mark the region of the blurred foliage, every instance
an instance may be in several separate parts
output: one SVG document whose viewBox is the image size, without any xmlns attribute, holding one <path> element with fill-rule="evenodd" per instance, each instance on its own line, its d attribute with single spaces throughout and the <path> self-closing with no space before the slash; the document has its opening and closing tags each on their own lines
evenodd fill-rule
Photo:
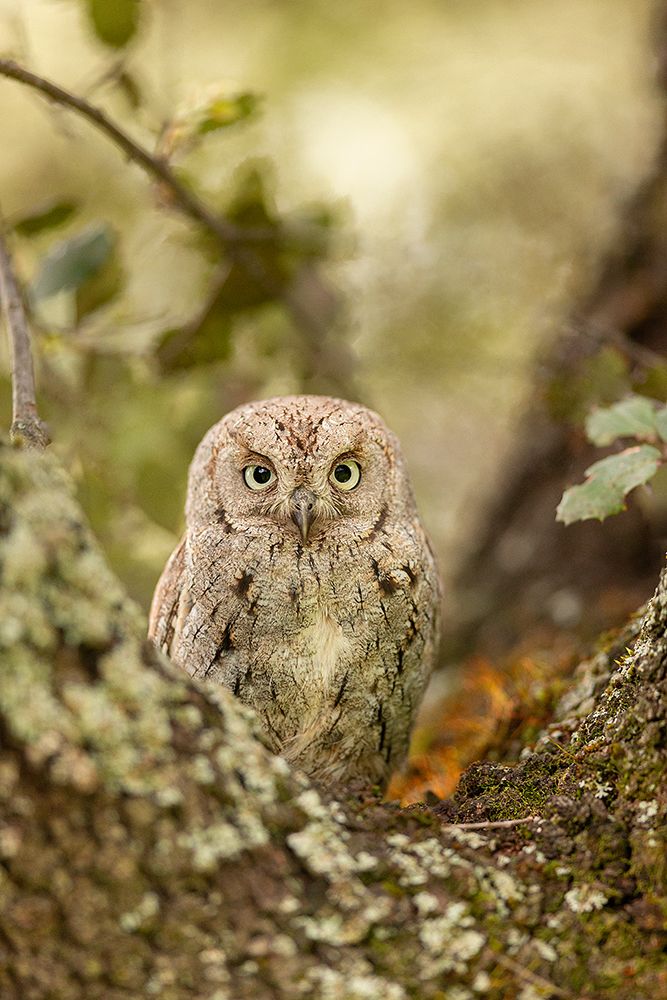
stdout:
<svg viewBox="0 0 667 1000">
<path fill-rule="evenodd" d="M 113 48 L 122 48 L 128 44 L 138 30 L 142 5 L 140 0 L 83 0 L 84 5 L 91 20 L 96 35 L 100 41 Z"/>
<path fill-rule="evenodd" d="M 241 229 L 263 232 L 265 238 L 252 249 L 251 263 L 247 263 L 247 253 L 232 255 L 213 277 L 212 287 L 201 311 L 181 327 L 167 330 L 156 343 L 156 356 L 163 371 L 186 368 L 229 359 L 232 333 L 238 319 L 265 306 L 284 303 L 293 290 L 303 263 L 327 258 L 329 246 L 327 231 L 335 224 L 331 212 L 321 211 L 315 216 L 305 212 L 300 218 L 287 221 L 279 218 L 268 191 L 270 168 L 269 164 L 252 162 L 243 167 L 236 179 L 237 188 L 225 215 L 226 219 Z M 202 245 L 205 253 L 216 263 L 220 252 L 208 237 Z M 326 334 L 326 327 L 319 334 Z"/>
<path fill-rule="evenodd" d="M 77 207 L 73 201 L 58 201 L 54 203 L 36 210 L 14 222 L 13 227 L 16 233 L 22 236 L 34 236 L 48 229 L 59 227 L 69 220 L 76 211 Z"/>
<path fill-rule="evenodd" d="M 56 243 L 40 261 L 35 275 L 29 289 L 32 300 L 36 303 L 64 291 L 77 292 L 100 273 L 113 253 L 115 238 L 109 227 L 104 224 L 89 227 L 74 236 Z"/>
<path fill-rule="evenodd" d="M 612 403 L 631 390 L 632 384 L 629 364 L 622 352 L 616 346 L 604 346 L 575 366 L 567 365 L 546 382 L 545 392 L 551 413 L 556 420 L 569 422 L 575 425 L 582 425 L 591 406 Z"/>
<path fill-rule="evenodd" d="M 174 116 L 161 135 L 158 150 L 161 156 L 170 157 L 192 151 L 207 134 L 225 129 L 249 119 L 257 113 L 260 103 L 260 98 L 251 92 L 231 93 L 225 88 L 213 85 L 176 111 Z"/>
<path fill-rule="evenodd" d="M 611 404 L 633 391 L 667 403 L 667 360 L 649 351 L 643 352 L 639 361 L 634 355 L 634 345 L 620 341 L 619 345 L 605 344 L 582 358 L 565 359 L 560 370 L 550 375 L 545 383 L 544 392 L 550 413 L 558 421 L 578 426 L 584 423 L 592 407 L 599 407 Z M 581 331 L 580 335 L 585 338 L 585 331 Z M 598 333 L 596 340 L 603 339 Z M 578 335 L 576 330 L 570 337 Z"/>
<path fill-rule="evenodd" d="M 648 63 L 651 0 L 564 0 L 557 20 L 548 0 L 487 1 L 461 5 L 419 0 L 414 4 L 251 0 L 235 9 L 201 0 L 178 6 L 135 0 L 26 0 L 0 22 L 3 50 L 98 105 L 152 153 L 165 159 L 188 187 L 235 226 L 263 231 L 262 240 L 225 247 L 207 230 L 180 215 L 165 185 L 152 183 L 88 126 L 6 81 L 0 81 L 4 137 L 0 160 L 3 209 L 12 221 L 17 264 L 32 298 L 43 408 L 58 448 L 76 474 L 94 527 L 132 593 L 146 606 L 156 577 L 180 530 L 186 466 L 202 433 L 228 409 L 252 397 L 307 390 L 359 396 L 380 410 L 402 439 L 447 584 L 502 476 L 513 433 L 531 392 L 535 357 L 569 320 L 573 302 L 593 281 L 601 252 L 617 232 L 620 205 L 652 162 L 661 118 Z M 544 387 L 560 417 L 577 422 L 594 403 L 609 404 L 630 391 L 666 398 L 667 371 L 633 364 L 617 347 L 604 346 L 570 378 Z M 8 386 L 3 380 L 0 413 L 8 414 Z"/>
</svg>

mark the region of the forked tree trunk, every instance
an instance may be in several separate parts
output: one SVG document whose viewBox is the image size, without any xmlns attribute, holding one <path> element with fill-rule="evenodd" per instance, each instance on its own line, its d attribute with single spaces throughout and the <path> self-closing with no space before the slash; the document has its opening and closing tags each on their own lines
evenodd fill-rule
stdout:
<svg viewBox="0 0 667 1000">
<path fill-rule="evenodd" d="M 582 667 L 551 731 L 513 767 L 480 763 L 465 775 L 456 799 L 439 810 L 400 810 L 357 791 L 317 789 L 264 749 L 250 714 L 229 693 L 193 683 L 143 641 L 144 624 L 108 568 L 75 502 L 70 483 L 53 458 L 4 447 L 0 452 L 0 648 L 0 996 L 5 1000 L 124 998 L 285 998 L 465 1000 L 469 998 L 658 998 L 667 990 L 663 932 L 667 902 L 665 747 L 667 740 L 667 580 L 664 576 L 641 627 L 631 624 L 619 642 Z M 474 830 L 442 825 L 444 819 L 497 822 Z M 515 825 L 496 823 L 539 816 Z"/>
</svg>

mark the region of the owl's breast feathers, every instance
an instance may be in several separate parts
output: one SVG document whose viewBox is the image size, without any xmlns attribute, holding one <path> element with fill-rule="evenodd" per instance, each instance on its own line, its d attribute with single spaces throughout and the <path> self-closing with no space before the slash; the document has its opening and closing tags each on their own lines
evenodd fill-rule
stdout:
<svg viewBox="0 0 667 1000">
<path fill-rule="evenodd" d="M 320 777 L 370 776 L 381 783 L 406 755 L 412 719 L 431 670 L 437 640 L 438 584 L 434 562 L 419 524 L 391 528 L 388 524 L 371 544 L 349 542 L 336 548 L 299 545 L 294 539 L 250 538 L 244 534 L 197 533 L 186 535 L 169 560 L 158 586 L 151 611 L 149 635 L 193 676 L 221 682 L 259 713 L 275 750 Z"/>
</svg>

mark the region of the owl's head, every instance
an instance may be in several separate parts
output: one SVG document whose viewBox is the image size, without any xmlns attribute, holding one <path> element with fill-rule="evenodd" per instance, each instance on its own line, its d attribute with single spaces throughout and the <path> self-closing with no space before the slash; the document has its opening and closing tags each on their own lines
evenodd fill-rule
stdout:
<svg viewBox="0 0 667 1000">
<path fill-rule="evenodd" d="M 198 448 L 191 466 L 186 513 L 189 527 L 203 528 L 219 522 L 229 529 L 259 531 L 277 526 L 306 544 L 340 529 L 362 537 L 379 527 L 389 517 L 414 514 L 412 496 L 397 440 L 377 414 L 358 404 L 322 396 L 292 396 L 251 403 L 231 412 L 209 430 Z"/>
</svg>

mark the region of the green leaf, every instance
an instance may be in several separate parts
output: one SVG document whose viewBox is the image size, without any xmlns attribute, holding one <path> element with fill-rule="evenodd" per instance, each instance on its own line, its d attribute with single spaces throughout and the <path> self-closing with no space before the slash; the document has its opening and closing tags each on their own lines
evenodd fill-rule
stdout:
<svg viewBox="0 0 667 1000">
<path fill-rule="evenodd" d="M 41 261 L 30 289 L 31 298 L 37 302 L 63 291 L 77 289 L 99 272 L 111 255 L 115 242 L 115 236 L 110 227 L 105 224 L 98 224 L 89 227 L 77 235 L 57 243 Z"/>
<path fill-rule="evenodd" d="M 109 257 L 97 273 L 92 276 L 76 289 L 75 298 L 76 322 L 80 322 L 85 316 L 111 301 L 118 293 L 122 289 L 125 275 L 117 251 L 115 243 Z"/>
<path fill-rule="evenodd" d="M 622 452 L 603 459 L 595 463 L 586 470 L 586 481 L 565 491 L 557 510 L 556 519 L 567 525 L 580 520 L 595 518 L 602 520 L 625 509 L 624 497 L 634 488 L 649 481 L 660 466 L 662 457 L 659 450 L 649 445 L 643 445 L 629 448 Z"/>
<path fill-rule="evenodd" d="M 14 231 L 25 237 L 31 237 L 49 229 L 55 228 L 65 223 L 77 210 L 77 204 L 71 201 L 63 200 L 44 207 L 22 218 L 14 224 Z"/>
<path fill-rule="evenodd" d="M 86 0 L 86 6 L 96 35 L 104 43 L 114 48 L 123 48 L 132 38 L 138 29 L 140 18 L 140 0 Z"/>
<path fill-rule="evenodd" d="M 660 437 L 663 442 L 667 442 L 667 406 L 663 406 L 658 409 L 655 415 L 655 422 L 656 428 Z"/>
<path fill-rule="evenodd" d="M 657 359 L 649 367 L 642 365 L 641 372 L 637 372 L 636 376 L 640 381 L 637 383 L 640 388 L 641 394 L 655 400 L 660 404 L 665 404 L 667 401 L 667 357 L 665 360 Z"/>
<path fill-rule="evenodd" d="M 160 148 L 161 153 L 169 157 L 178 152 L 186 151 L 194 147 L 208 133 L 228 128 L 253 116 L 256 112 L 260 102 L 258 95 L 250 92 L 231 94 L 221 89 L 219 85 L 214 85 L 181 106 L 161 137 Z"/>
<path fill-rule="evenodd" d="M 631 396 L 607 408 L 597 408 L 590 413 L 586 421 L 586 433 L 589 440 L 594 444 L 601 446 L 609 445 L 619 438 L 632 437 L 642 440 L 655 441 L 657 437 L 656 420 L 656 413 L 653 401 L 643 396 Z"/>
<path fill-rule="evenodd" d="M 219 96 L 211 100 L 199 109 L 199 119 L 196 125 L 196 131 L 200 134 L 204 134 L 231 126 L 252 116 L 257 109 L 259 102 L 258 96 L 250 92 L 245 92 L 229 96 Z"/>
<path fill-rule="evenodd" d="M 183 370 L 228 359 L 231 349 L 232 322 L 229 314 L 215 304 L 201 320 L 196 330 L 187 327 L 168 330 L 162 336 L 156 350 L 156 357 L 163 371 Z"/>
</svg>

